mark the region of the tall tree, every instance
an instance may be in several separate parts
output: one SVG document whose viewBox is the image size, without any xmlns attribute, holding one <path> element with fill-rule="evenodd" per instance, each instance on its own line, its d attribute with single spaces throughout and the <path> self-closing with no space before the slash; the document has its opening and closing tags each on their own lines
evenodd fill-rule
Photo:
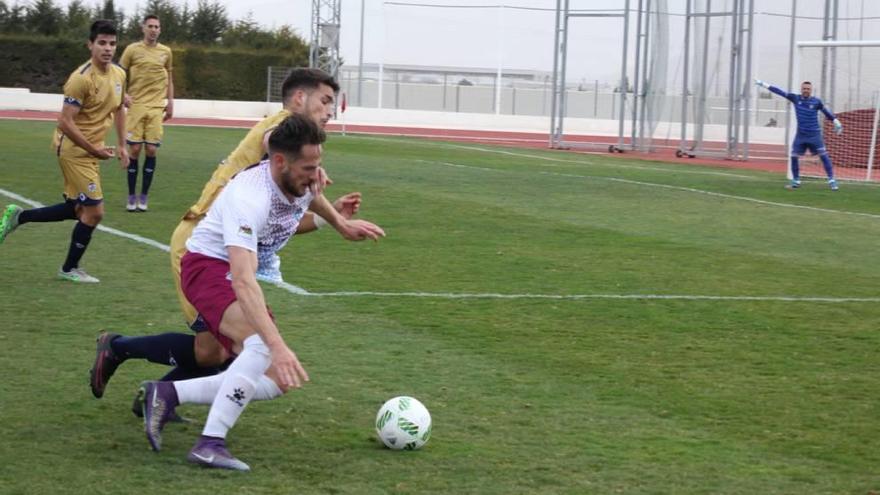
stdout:
<svg viewBox="0 0 880 495">
<path fill-rule="evenodd" d="M 52 36 L 59 34 L 64 18 L 63 11 L 55 5 L 53 0 L 36 0 L 33 4 L 27 11 L 25 21 L 28 31 L 39 34 Z"/>
<path fill-rule="evenodd" d="M 175 42 L 189 41 L 189 13 L 185 4 L 182 8 L 167 0 L 149 0 L 143 10 L 138 16 L 138 22 L 142 21 L 143 16 L 150 14 L 157 15 L 161 23 L 162 30 L 161 39 L 164 42 Z"/>
<path fill-rule="evenodd" d="M 73 0 L 68 6 L 62 29 L 62 33 L 71 37 L 78 38 L 82 38 L 88 30 L 92 20 L 90 10 L 87 8 L 82 0 Z"/>
<path fill-rule="evenodd" d="M 101 9 L 101 18 L 109 20 L 115 19 L 117 12 L 116 13 L 115 5 L 113 0 L 105 0 Z"/>
<path fill-rule="evenodd" d="M 17 3 L 9 6 L 4 1 L 0 1 L 0 32 L 7 33 L 16 33 L 26 31 L 24 21 L 27 11 L 26 7 Z"/>
<path fill-rule="evenodd" d="M 207 44 L 211 44 L 220 40 L 224 32 L 229 28 L 230 24 L 225 7 L 217 1 L 199 0 L 195 10 L 192 15 L 190 33 L 192 41 L 196 43 Z"/>
<path fill-rule="evenodd" d="M 106 19 L 114 22 L 118 30 L 123 30 L 125 25 L 125 15 L 123 10 L 116 8 L 113 0 L 104 0 L 103 4 L 96 7 L 94 13 L 94 19 Z"/>
</svg>

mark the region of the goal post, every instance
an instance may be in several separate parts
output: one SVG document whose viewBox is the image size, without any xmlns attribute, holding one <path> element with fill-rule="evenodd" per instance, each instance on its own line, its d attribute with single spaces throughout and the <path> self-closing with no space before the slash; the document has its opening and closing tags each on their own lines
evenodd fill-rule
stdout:
<svg viewBox="0 0 880 495">
<path fill-rule="evenodd" d="M 843 132 L 839 135 L 833 132 L 833 125 L 823 115 L 819 115 L 824 141 L 834 167 L 835 177 L 839 179 L 864 181 L 877 180 L 876 162 L 880 157 L 878 150 L 878 117 L 880 113 L 880 40 L 859 41 L 797 41 L 793 86 L 787 90 L 798 94 L 802 81 L 811 81 L 813 86 L 813 96 L 819 97 L 843 124 Z M 808 155 L 800 160 L 801 176 L 825 178 L 826 174 L 819 157 Z M 792 141 L 787 144 L 790 157 Z M 789 160 L 789 178 L 791 173 Z"/>
</svg>

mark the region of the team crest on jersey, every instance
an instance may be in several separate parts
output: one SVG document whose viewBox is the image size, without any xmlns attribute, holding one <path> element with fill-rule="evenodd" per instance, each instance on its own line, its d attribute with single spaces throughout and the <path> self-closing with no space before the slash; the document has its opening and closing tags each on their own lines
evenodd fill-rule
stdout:
<svg viewBox="0 0 880 495">
<path fill-rule="evenodd" d="M 118 95 L 122 93 L 122 87 L 121 83 L 116 83 L 115 88 L 115 93 Z"/>
</svg>

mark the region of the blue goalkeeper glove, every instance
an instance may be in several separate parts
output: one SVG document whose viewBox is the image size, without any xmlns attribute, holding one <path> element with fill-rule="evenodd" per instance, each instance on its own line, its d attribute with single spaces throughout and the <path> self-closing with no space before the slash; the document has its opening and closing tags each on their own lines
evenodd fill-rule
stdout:
<svg viewBox="0 0 880 495">
<path fill-rule="evenodd" d="M 833 121 L 834 132 L 837 134 L 841 134 L 843 132 L 843 128 L 842 124 L 839 120 L 835 118 Z"/>
<path fill-rule="evenodd" d="M 770 85 L 767 83 L 759 79 L 755 79 L 755 83 L 757 86 L 765 88 L 769 88 Z"/>
</svg>

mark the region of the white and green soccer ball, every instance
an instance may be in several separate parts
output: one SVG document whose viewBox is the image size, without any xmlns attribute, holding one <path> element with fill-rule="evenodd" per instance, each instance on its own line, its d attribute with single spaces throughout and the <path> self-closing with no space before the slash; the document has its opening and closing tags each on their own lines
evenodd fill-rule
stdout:
<svg viewBox="0 0 880 495">
<path fill-rule="evenodd" d="M 430 414 L 426 408 L 420 401 L 408 396 L 400 396 L 388 400 L 378 411 L 375 424 L 378 437 L 388 448 L 396 450 L 413 450 L 421 448 L 430 438 L 432 427 L 432 422 Z"/>
</svg>

